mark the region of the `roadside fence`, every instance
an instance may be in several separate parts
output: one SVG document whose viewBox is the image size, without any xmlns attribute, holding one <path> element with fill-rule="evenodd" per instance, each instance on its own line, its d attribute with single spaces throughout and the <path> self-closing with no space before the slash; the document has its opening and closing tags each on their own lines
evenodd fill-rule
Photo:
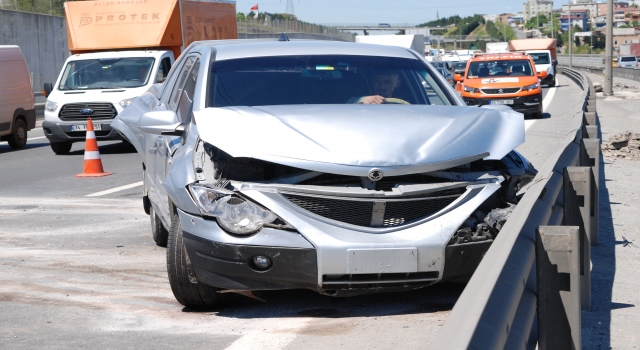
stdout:
<svg viewBox="0 0 640 350">
<path fill-rule="evenodd" d="M 338 40 L 355 42 L 355 34 L 343 32 L 337 28 L 332 26 L 320 25 L 298 21 L 294 19 L 281 19 L 275 18 L 271 19 L 267 17 L 261 20 L 250 18 L 242 20 L 237 20 L 237 26 L 239 35 L 248 34 L 279 34 L 283 32 L 288 33 L 301 33 L 312 34 L 318 36 L 330 37 Z"/>
<path fill-rule="evenodd" d="M 573 115 L 571 132 L 565 139 L 563 148 L 552 156 L 539 170 L 538 176 L 527 186 L 525 194 L 486 254 L 456 304 L 433 344 L 431 349 L 581 349 L 581 310 L 591 310 L 591 279 L 590 258 L 591 246 L 597 245 L 598 239 L 600 142 L 596 106 L 596 95 L 590 80 L 579 71 L 562 68 L 561 73 L 573 80 L 582 90 L 580 97 L 582 108 Z"/>
</svg>

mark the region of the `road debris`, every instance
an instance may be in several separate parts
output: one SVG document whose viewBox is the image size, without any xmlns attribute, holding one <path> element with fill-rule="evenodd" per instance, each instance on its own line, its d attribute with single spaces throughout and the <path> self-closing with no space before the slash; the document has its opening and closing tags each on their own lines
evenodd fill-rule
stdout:
<svg viewBox="0 0 640 350">
<path fill-rule="evenodd" d="M 610 137 L 608 142 L 605 142 L 602 146 L 602 155 L 609 158 L 619 158 L 640 161 L 640 133 L 634 133 L 627 131 Z"/>
<path fill-rule="evenodd" d="M 603 92 L 603 87 L 600 82 L 593 82 L 593 85 L 596 92 Z"/>
</svg>

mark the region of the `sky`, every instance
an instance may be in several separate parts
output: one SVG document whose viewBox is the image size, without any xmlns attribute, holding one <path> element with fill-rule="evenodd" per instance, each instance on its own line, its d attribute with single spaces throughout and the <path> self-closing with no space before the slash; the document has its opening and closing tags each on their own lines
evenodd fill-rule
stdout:
<svg viewBox="0 0 640 350">
<path fill-rule="evenodd" d="M 361 23 L 374 24 L 380 23 L 399 24 L 419 24 L 436 19 L 436 11 L 441 18 L 456 15 L 463 17 L 478 14 L 516 13 L 522 11 L 524 0 L 451 0 L 445 1 L 423 0 L 293 0 L 295 14 L 299 20 L 319 24 L 357 24 Z M 260 12 L 279 13 L 285 13 L 287 0 L 236 0 L 236 10 L 240 12 L 249 13 L 252 6 L 258 4 Z"/>
</svg>

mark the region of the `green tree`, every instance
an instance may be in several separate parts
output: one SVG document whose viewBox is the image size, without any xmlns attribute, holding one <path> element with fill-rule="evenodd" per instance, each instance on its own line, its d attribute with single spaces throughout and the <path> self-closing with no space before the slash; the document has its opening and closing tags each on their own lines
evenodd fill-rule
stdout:
<svg viewBox="0 0 640 350">
<path fill-rule="evenodd" d="M 549 20 L 547 16 L 543 14 L 541 15 L 535 16 L 530 18 L 525 24 L 525 28 L 528 29 L 535 29 L 538 24 L 541 28 L 545 23 L 549 22 Z"/>
<path fill-rule="evenodd" d="M 237 20 L 241 21 L 246 19 L 246 17 L 244 13 L 240 12 L 238 12 L 236 16 Z"/>
<path fill-rule="evenodd" d="M 581 38 L 582 37 L 576 36 L 574 38 L 575 46 L 578 47 L 582 45 Z"/>
<path fill-rule="evenodd" d="M 596 31 L 592 33 L 592 41 L 593 49 L 596 50 L 604 50 L 605 48 L 606 43 L 606 39 L 605 35 L 601 32 Z"/>
</svg>

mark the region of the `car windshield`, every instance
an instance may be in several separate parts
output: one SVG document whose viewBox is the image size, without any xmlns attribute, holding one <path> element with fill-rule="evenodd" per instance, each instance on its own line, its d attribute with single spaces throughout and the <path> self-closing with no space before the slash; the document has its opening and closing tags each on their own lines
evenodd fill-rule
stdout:
<svg viewBox="0 0 640 350">
<path fill-rule="evenodd" d="M 449 73 L 448 71 L 442 68 L 436 68 L 437 71 L 441 74 L 446 77 Z"/>
<path fill-rule="evenodd" d="M 621 57 L 620 61 L 623 62 L 632 62 L 636 61 L 636 58 L 634 57 Z"/>
<path fill-rule="evenodd" d="M 529 53 L 529 55 L 533 58 L 534 62 L 534 64 L 539 65 L 546 64 L 550 64 L 550 57 L 549 53 L 544 52 L 542 53 Z"/>
<path fill-rule="evenodd" d="M 101 89 L 124 88 L 132 88 L 144 86 L 149 81 L 151 70 L 155 60 L 152 58 L 103 58 L 101 59 L 78 60 L 69 62 L 65 68 L 58 89 L 61 90 L 80 90 Z"/>
<path fill-rule="evenodd" d="M 387 102 L 395 103 L 399 100 L 412 104 L 428 105 L 432 104 L 451 105 L 454 99 L 432 74 L 439 74 L 430 70 L 420 60 L 389 57 L 345 55 L 301 55 L 295 56 L 261 57 L 226 60 L 212 63 L 208 86 L 207 107 L 282 105 L 311 104 L 336 104 L 355 103 L 362 97 L 377 95 L 387 98 Z M 395 98 L 396 102 L 391 102 L 390 98 Z"/>
<path fill-rule="evenodd" d="M 466 62 L 455 62 L 457 63 L 453 63 L 453 65 L 454 69 L 459 70 L 465 69 L 466 67 Z"/>
<path fill-rule="evenodd" d="M 486 60 L 474 62 L 471 62 L 468 71 L 468 78 L 504 77 L 507 76 L 533 76 L 534 74 L 529 59 L 518 59 L 516 60 Z"/>
</svg>

